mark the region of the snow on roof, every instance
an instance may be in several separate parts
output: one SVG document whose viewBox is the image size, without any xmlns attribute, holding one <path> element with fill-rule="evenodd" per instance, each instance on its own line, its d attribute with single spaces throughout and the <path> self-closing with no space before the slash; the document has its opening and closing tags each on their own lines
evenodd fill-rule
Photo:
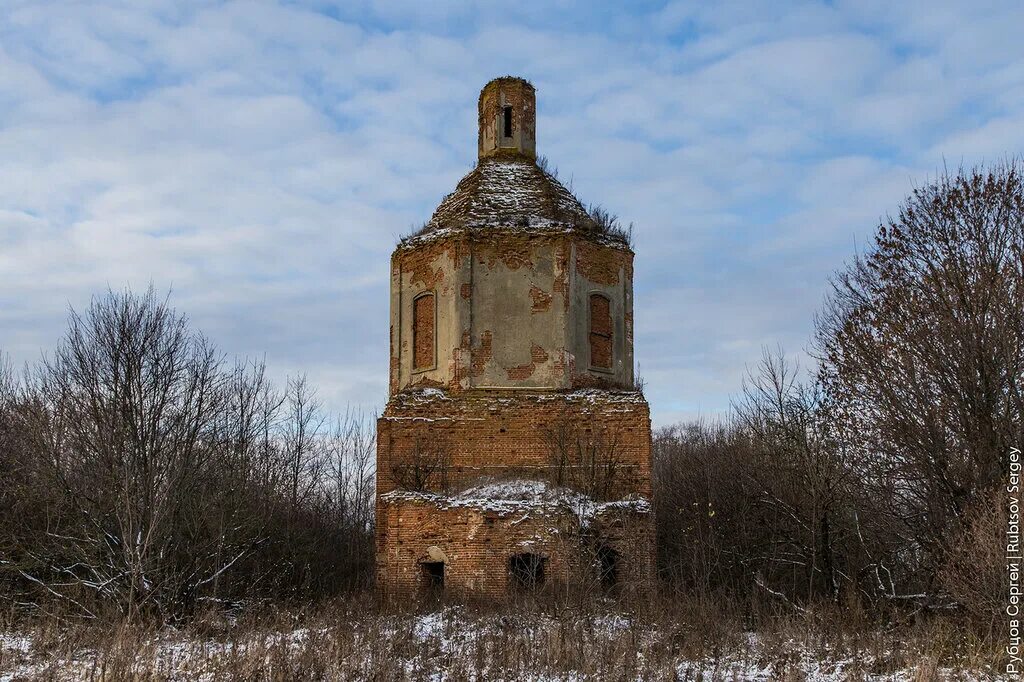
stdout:
<svg viewBox="0 0 1024 682">
<path fill-rule="evenodd" d="M 589 223 L 591 219 L 580 202 L 552 176 L 546 173 L 532 160 L 514 157 L 482 159 L 474 169 L 459 182 L 454 192 L 444 198 L 427 224 L 434 228 L 455 227 L 478 227 L 507 225 L 524 227 L 529 226 L 573 225 Z"/>
<path fill-rule="evenodd" d="M 415 246 L 448 236 L 482 228 L 499 228 L 530 234 L 544 234 L 579 231 L 604 243 L 625 246 L 621 239 L 601 232 L 594 220 L 577 198 L 553 176 L 542 169 L 533 160 L 523 157 L 509 156 L 481 159 L 473 170 L 461 179 L 454 191 L 443 199 L 421 233 L 403 240 L 399 248 Z"/>
</svg>

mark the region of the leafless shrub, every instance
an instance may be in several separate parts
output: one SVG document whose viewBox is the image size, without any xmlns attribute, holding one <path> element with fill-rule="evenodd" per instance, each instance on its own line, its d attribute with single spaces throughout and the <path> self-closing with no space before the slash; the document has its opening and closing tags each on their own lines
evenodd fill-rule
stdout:
<svg viewBox="0 0 1024 682">
<path fill-rule="evenodd" d="M 942 587 L 957 600 L 977 623 L 997 637 L 1004 627 L 1005 610 L 1009 596 L 1009 573 L 1007 569 L 1006 535 L 1009 524 L 1009 495 L 1003 485 L 986 495 L 978 497 L 976 506 L 967 512 L 965 524 L 958 537 L 951 539 L 946 560 L 939 574 L 939 580 Z"/>
<path fill-rule="evenodd" d="M 399 237 L 398 241 L 399 245 L 402 245 L 414 238 L 426 234 L 430 229 L 431 225 L 429 221 L 426 221 L 418 225 L 411 225 L 406 232 Z"/>
<path fill-rule="evenodd" d="M 322 594 L 361 580 L 352 571 L 368 572 L 369 518 L 366 477 L 373 475 L 362 454 L 358 472 L 347 472 L 350 460 L 330 457 L 346 446 L 331 442 L 320 407 L 305 379 L 295 379 L 281 394 L 268 382 L 262 362 L 244 362 L 228 367 L 210 343 L 189 328 L 186 320 L 151 290 L 144 294 L 113 293 L 95 300 L 83 315 L 72 311 L 69 331 L 54 353 L 16 384 L 8 371 L 0 375 L 0 464 L 8 474 L 0 484 L 0 500 L 11 521 L 0 533 L 0 585 L 8 585 L 2 596 L 21 608 L 58 609 L 70 615 L 92 617 L 111 609 L 132 621 L 141 614 L 170 619 L 195 611 L 200 604 L 267 596 L 283 597 L 300 588 L 307 594 Z M 332 505 L 340 489 L 355 488 L 358 501 L 341 508 Z M 359 545 L 359 561 L 329 560 L 333 553 Z M 367 450 L 363 432 L 354 447 Z M 355 435 L 354 426 L 337 437 Z"/>
<path fill-rule="evenodd" d="M 598 233 L 620 242 L 627 247 L 631 247 L 633 243 L 633 224 L 624 227 L 620 222 L 618 216 L 614 215 L 598 204 L 593 204 L 587 207 L 587 212 L 592 221 L 591 228 Z"/>
<path fill-rule="evenodd" d="M 634 371 L 633 390 L 643 395 L 646 388 L 646 379 L 641 375 L 639 371 L 639 366 Z"/>
<path fill-rule="evenodd" d="M 537 156 L 536 162 L 541 171 L 552 178 L 556 180 L 558 179 L 558 168 L 550 165 L 549 159 L 543 155 Z"/>
<path fill-rule="evenodd" d="M 399 489 L 421 492 L 426 491 L 445 493 L 450 490 L 449 474 L 451 467 L 451 458 L 449 449 L 445 443 L 418 437 L 414 444 L 412 451 L 396 460 L 391 467 L 391 479 Z"/>
<path fill-rule="evenodd" d="M 623 471 L 623 464 L 619 450 L 619 435 L 616 430 L 599 424 L 583 425 L 571 417 L 560 417 L 542 429 L 542 436 L 547 447 L 549 476 L 555 485 L 567 487 L 582 493 L 595 500 L 615 500 L 621 486 Z"/>
</svg>

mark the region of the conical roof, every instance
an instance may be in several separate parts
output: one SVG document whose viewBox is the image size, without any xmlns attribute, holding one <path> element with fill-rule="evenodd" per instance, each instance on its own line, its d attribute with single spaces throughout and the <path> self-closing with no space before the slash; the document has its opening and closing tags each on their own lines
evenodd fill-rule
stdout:
<svg viewBox="0 0 1024 682">
<path fill-rule="evenodd" d="M 461 179 L 454 192 L 444 198 L 427 224 L 426 229 L 506 227 L 531 228 L 559 228 L 590 227 L 592 220 L 580 202 L 554 177 L 540 168 L 532 159 L 510 155 L 506 157 L 496 157 L 481 159 L 473 170 Z"/>
<path fill-rule="evenodd" d="M 552 175 L 537 164 L 535 153 L 535 92 L 533 86 L 522 78 L 504 77 L 493 80 L 484 87 L 478 102 L 479 125 L 477 166 L 460 180 L 454 191 L 443 199 L 428 222 L 414 234 L 402 240 L 400 247 L 409 247 L 455 233 L 514 230 L 536 233 L 576 231 L 592 240 L 622 248 L 629 249 L 629 232 L 621 228 L 614 217 L 599 209 L 590 212 Z"/>
</svg>

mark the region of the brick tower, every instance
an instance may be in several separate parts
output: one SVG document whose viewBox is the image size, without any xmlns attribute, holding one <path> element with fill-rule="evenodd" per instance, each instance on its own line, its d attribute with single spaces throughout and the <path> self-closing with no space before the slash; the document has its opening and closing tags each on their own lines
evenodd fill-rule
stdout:
<svg viewBox="0 0 1024 682">
<path fill-rule="evenodd" d="M 651 442 L 649 408 L 642 394 L 634 388 L 632 253 L 625 235 L 594 219 L 565 187 L 535 162 L 536 103 L 534 86 L 522 79 L 507 77 L 490 81 L 479 95 L 478 163 L 443 200 L 421 232 L 400 242 L 391 258 L 390 399 L 378 423 L 377 542 L 379 586 L 391 595 L 406 595 L 441 590 L 499 598 L 523 590 L 563 587 L 623 593 L 646 588 L 652 579 L 654 551 L 650 504 Z"/>
</svg>

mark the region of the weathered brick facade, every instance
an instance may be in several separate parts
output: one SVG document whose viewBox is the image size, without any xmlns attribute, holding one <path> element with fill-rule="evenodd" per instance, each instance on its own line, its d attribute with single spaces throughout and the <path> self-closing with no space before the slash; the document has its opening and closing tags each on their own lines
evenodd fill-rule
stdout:
<svg viewBox="0 0 1024 682">
<path fill-rule="evenodd" d="M 392 493 L 384 497 L 379 521 L 387 530 L 388 547 L 381 570 L 382 585 L 392 594 L 418 594 L 430 588 L 430 577 L 422 566 L 442 558 L 446 566 L 445 590 L 500 599 L 521 589 L 508 565 L 511 558 L 527 553 L 544 559 L 545 584 L 560 590 L 570 586 L 601 587 L 601 556 L 609 551 L 622 558 L 613 582 L 616 593 L 630 595 L 651 585 L 652 563 L 635 559 L 654 555 L 650 508 L 644 500 L 590 505 L 586 501 L 498 500 L 467 496 L 444 496 L 418 493 Z"/>
<path fill-rule="evenodd" d="M 632 254 L 625 241 L 596 224 L 574 197 L 534 162 L 535 100 L 532 86 L 520 79 L 497 79 L 485 87 L 480 99 L 480 163 L 440 205 L 422 233 L 400 243 L 392 258 L 390 400 L 378 423 L 377 545 L 380 587 L 393 594 L 407 594 L 429 588 L 502 597 L 526 586 L 565 584 L 628 592 L 650 585 L 654 554 L 650 505 L 651 445 L 649 407 L 633 386 Z"/>
<path fill-rule="evenodd" d="M 479 481 L 500 478 L 529 478 L 557 481 L 559 464 L 558 439 L 591 444 L 602 455 L 614 449 L 615 465 L 610 475 L 608 499 L 617 499 L 634 494 L 650 498 L 651 435 L 648 403 L 637 392 L 594 390 L 544 392 L 522 391 L 477 391 L 455 394 L 438 390 L 408 391 L 394 395 L 378 421 L 377 491 L 379 496 L 401 488 L 394 471 L 417 456 L 417 449 L 444 461 L 427 486 L 433 491 L 448 492 L 473 485 Z"/>
</svg>

